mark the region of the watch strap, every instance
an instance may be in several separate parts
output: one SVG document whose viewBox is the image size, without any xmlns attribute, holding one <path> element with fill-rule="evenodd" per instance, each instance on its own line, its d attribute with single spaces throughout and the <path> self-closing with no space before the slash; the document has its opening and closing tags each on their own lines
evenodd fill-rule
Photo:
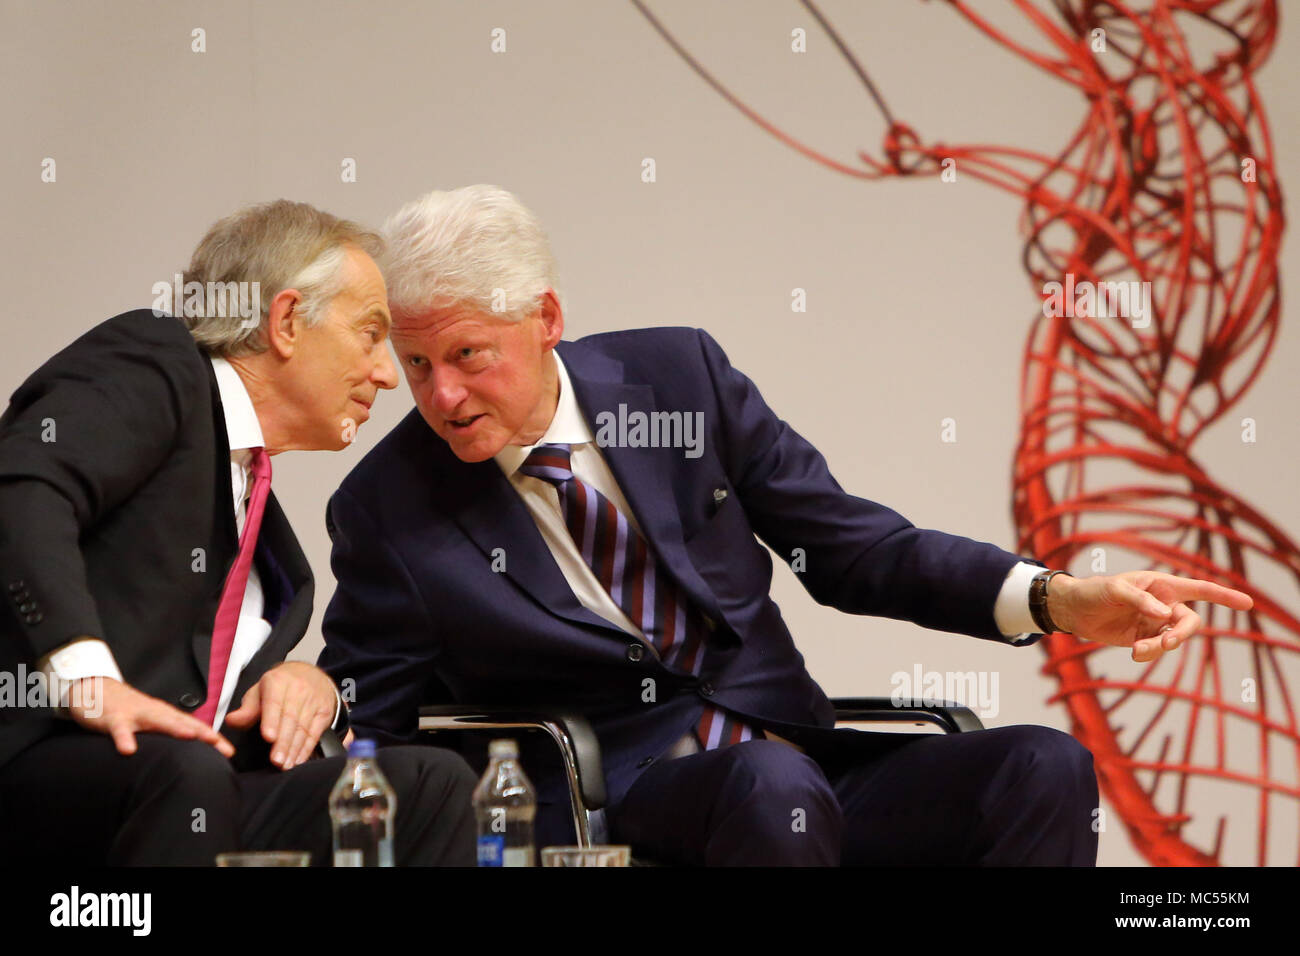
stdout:
<svg viewBox="0 0 1300 956">
<path fill-rule="evenodd" d="M 1069 633 L 1058 626 L 1052 619 L 1048 611 L 1047 604 L 1050 581 L 1055 575 L 1068 573 L 1062 570 L 1045 570 L 1035 575 L 1031 582 L 1029 596 L 1030 612 L 1040 632 L 1044 634 L 1057 633 Z"/>
</svg>

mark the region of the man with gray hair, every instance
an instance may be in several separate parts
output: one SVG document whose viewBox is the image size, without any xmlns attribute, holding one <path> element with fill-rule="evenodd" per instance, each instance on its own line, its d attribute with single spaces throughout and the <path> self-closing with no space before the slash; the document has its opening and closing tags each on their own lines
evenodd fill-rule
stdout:
<svg viewBox="0 0 1300 956">
<path fill-rule="evenodd" d="M 1183 601 L 1208 600 L 1245 610 L 1249 596 L 1218 585 L 1148 571 L 1075 579 L 985 543 L 913 526 L 894 510 L 844 492 L 815 448 L 779 419 L 706 331 L 687 328 L 640 329 L 565 341 L 552 257 L 538 219 L 505 190 L 478 186 L 426 195 L 402 208 L 385 226 L 393 343 L 417 406 L 352 472 L 329 502 L 336 589 L 325 616 L 322 667 L 357 686 L 354 724 L 395 741 L 414 739 L 419 705 L 449 702 L 563 707 L 587 713 L 602 746 L 611 837 L 657 859 L 700 864 L 1095 864 L 1097 787 L 1090 754 L 1069 735 L 1045 727 L 1013 726 L 952 735 L 896 735 L 834 729 L 834 709 L 807 671 L 770 592 L 772 552 L 799 561 L 799 579 L 815 600 L 847 612 L 905 619 L 927 627 L 1021 647 L 1056 629 L 1132 649 L 1136 660 L 1151 660 L 1190 638 L 1201 620 Z M 523 755 L 539 786 L 538 844 L 570 842 L 566 784 L 541 742 Z"/>
<path fill-rule="evenodd" d="M 287 450 L 344 449 L 367 418 L 379 390 L 396 387 L 396 373 L 386 346 L 390 323 L 376 234 L 307 205 L 282 200 L 250 207 L 216 223 L 200 243 L 169 304 L 163 282 L 154 309 L 123 313 L 93 328 L 43 365 L 16 390 L 0 425 L 0 670 L 24 676 L 35 692 L 0 699 L 0 859 L 91 864 L 212 864 L 221 851 L 286 849 L 311 851 L 317 864 L 328 864 L 332 850 L 327 798 L 346 758 L 309 759 L 326 728 L 345 736 L 348 710 L 330 676 L 309 663 L 283 660 L 305 633 L 312 609 L 312 571 L 271 489 L 271 457 Z M 398 793 L 394 849 L 397 863 L 472 864 L 471 771 L 457 755 L 427 748 L 393 748 L 377 759 Z"/>
</svg>

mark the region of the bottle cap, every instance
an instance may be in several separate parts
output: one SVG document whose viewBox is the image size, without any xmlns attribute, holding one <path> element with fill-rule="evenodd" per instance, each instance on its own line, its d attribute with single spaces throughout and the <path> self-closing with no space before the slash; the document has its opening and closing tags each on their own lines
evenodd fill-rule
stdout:
<svg viewBox="0 0 1300 956">
<path fill-rule="evenodd" d="M 354 758 L 374 758 L 376 751 L 376 742 L 372 739 L 354 739 L 348 748 L 348 756 Z"/>
<path fill-rule="evenodd" d="M 516 741 L 512 739 L 499 739 L 491 741 L 489 748 L 489 754 L 490 758 L 516 758 L 518 755 L 518 749 Z"/>
</svg>

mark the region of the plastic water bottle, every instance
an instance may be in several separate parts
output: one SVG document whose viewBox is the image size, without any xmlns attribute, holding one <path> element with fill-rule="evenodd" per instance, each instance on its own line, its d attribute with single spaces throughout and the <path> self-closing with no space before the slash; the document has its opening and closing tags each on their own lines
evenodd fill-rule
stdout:
<svg viewBox="0 0 1300 956">
<path fill-rule="evenodd" d="M 395 793 L 381 771 L 375 758 L 375 741 L 358 739 L 349 746 L 347 763 L 329 798 L 329 810 L 333 827 L 333 863 L 334 867 L 393 866 L 393 829 L 397 803 Z"/>
<path fill-rule="evenodd" d="M 519 764 L 517 746 L 514 740 L 493 740 L 489 746 L 490 765 L 474 791 L 472 799 L 477 821 L 477 858 L 479 866 L 536 866 L 533 829 L 536 810 L 535 791 Z"/>
</svg>

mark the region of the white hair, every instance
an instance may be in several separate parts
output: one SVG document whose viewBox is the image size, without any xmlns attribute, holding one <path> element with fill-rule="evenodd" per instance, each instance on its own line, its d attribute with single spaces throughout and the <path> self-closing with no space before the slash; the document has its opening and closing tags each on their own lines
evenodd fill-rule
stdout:
<svg viewBox="0 0 1300 956">
<path fill-rule="evenodd" d="M 432 308 L 464 307 L 518 321 L 532 313 L 545 289 L 557 289 L 556 265 L 540 220 L 511 193 L 496 186 L 479 184 L 450 191 L 434 191 L 406 204 L 388 219 L 382 229 L 386 249 L 380 263 L 386 282 L 391 311 L 396 315 L 418 315 Z"/>
</svg>

